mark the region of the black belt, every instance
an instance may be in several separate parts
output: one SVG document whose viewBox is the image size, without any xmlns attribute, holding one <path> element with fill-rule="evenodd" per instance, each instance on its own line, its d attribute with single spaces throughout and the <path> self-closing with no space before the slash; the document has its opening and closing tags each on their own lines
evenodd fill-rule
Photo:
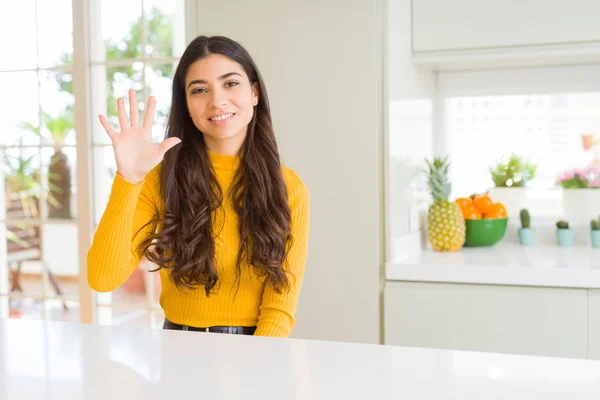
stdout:
<svg viewBox="0 0 600 400">
<path fill-rule="evenodd" d="M 186 325 L 177 324 L 172 322 L 165 318 L 165 321 L 163 325 L 163 329 L 174 330 L 193 331 L 208 332 L 228 334 L 249 335 L 253 335 L 257 327 L 228 326 L 224 326 L 200 327 L 194 327 Z"/>
</svg>

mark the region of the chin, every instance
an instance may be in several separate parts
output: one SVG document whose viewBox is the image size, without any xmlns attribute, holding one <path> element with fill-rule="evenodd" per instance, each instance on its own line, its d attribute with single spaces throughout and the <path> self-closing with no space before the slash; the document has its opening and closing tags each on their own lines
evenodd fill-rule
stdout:
<svg viewBox="0 0 600 400">
<path fill-rule="evenodd" d="M 215 140 L 225 140 L 233 138 L 239 135 L 240 135 L 240 131 L 242 131 L 242 127 L 237 129 L 221 129 L 223 130 L 216 129 L 212 129 L 206 133 L 204 134 Z"/>
</svg>

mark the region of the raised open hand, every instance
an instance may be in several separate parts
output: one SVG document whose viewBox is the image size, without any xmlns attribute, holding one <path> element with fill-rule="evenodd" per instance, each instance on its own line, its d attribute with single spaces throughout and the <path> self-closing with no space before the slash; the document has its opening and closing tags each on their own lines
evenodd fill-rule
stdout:
<svg viewBox="0 0 600 400">
<path fill-rule="evenodd" d="M 139 125 L 139 111 L 137 107 L 137 98 L 134 90 L 129 90 L 130 119 L 128 123 L 123 97 L 117 100 L 120 128 L 120 133 L 114 130 L 105 116 L 100 114 L 99 118 L 102 125 L 111 139 L 116 161 L 118 173 L 127 181 L 131 183 L 140 183 L 149 171 L 161 162 L 167 151 L 182 141 L 178 138 L 168 138 L 158 145 L 152 142 L 152 125 L 154 121 L 154 117 L 156 102 L 154 96 L 150 96 L 142 126 Z"/>
</svg>

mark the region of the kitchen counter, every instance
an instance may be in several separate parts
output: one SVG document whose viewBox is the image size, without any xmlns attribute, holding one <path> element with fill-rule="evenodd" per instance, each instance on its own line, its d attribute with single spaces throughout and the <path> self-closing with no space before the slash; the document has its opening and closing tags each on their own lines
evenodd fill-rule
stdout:
<svg viewBox="0 0 600 400">
<path fill-rule="evenodd" d="M 29 399 L 43 400 L 100 399 L 180 399 L 194 398 L 217 399 L 379 399 L 543 399 L 548 400 L 574 398 L 579 400 L 600 398 L 600 361 L 567 359 L 417 348 L 240 336 L 133 328 L 17 320 L 0 320 L 0 400 Z"/>
<path fill-rule="evenodd" d="M 392 281 L 409 281 L 486 284 L 599 289 L 600 285 L 600 249 L 594 249 L 584 245 L 565 248 L 549 245 L 526 247 L 513 243 L 500 243 L 493 247 L 465 247 L 457 252 L 435 252 L 429 249 L 406 251 L 395 258 L 394 262 L 386 264 L 386 279 Z"/>
</svg>

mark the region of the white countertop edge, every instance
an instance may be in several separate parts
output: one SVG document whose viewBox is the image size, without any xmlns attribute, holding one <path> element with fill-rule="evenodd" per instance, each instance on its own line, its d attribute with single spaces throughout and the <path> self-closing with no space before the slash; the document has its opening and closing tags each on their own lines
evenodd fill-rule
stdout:
<svg viewBox="0 0 600 400">
<path fill-rule="evenodd" d="M 386 281 L 406 281 L 477 284 L 525 286 L 571 288 L 600 289 L 600 270 L 594 269 L 575 269 L 569 268 L 507 267 L 484 265 L 455 265 L 392 263 L 386 263 Z"/>
</svg>

